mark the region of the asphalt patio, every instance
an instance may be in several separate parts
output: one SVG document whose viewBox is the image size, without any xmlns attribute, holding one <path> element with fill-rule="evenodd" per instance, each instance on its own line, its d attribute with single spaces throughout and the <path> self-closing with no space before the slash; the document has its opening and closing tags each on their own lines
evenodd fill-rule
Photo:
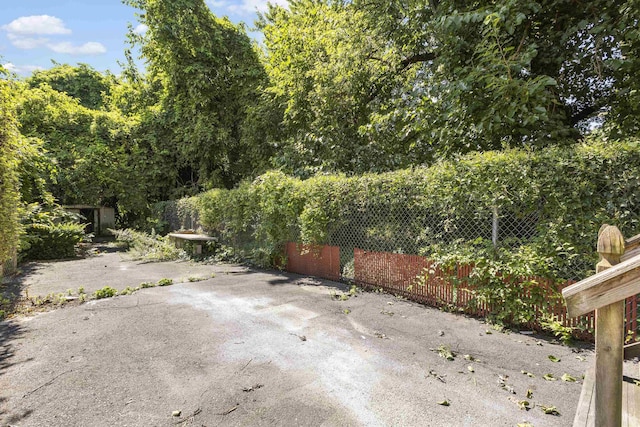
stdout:
<svg viewBox="0 0 640 427">
<path fill-rule="evenodd" d="M 219 425 L 240 426 L 295 425 L 348 426 L 515 426 L 526 421 L 535 426 L 571 426 L 580 393 L 582 375 L 593 358 L 591 346 L 568 347 L 554 343 L 548 338 L 516 332 L 502 333 L 479 320 L 427 307 L 382 293 L 358 292 L 352 296 L 347 285 L 284 273 L 255 270 L 235 265 L 209 265 L 185 262 L 145 263 L 127 261 L 120 252 L 106 252 L 81 260 L 28 264 L 16 283 L 31 296 L 85 287 L 88 293 L 107 285 L 120 289 L 167 277 L 178 283 L 172 286 L 143 289 L 131 295 L 103 299 L 0 323 L 0 424 L 26 426 L 78 426 Z M 563 374 L 576 378 L 576 382 L 562 381 Z M 558 411 L 556 415 L 544 413 L 552 407 Z"/>
</svg>

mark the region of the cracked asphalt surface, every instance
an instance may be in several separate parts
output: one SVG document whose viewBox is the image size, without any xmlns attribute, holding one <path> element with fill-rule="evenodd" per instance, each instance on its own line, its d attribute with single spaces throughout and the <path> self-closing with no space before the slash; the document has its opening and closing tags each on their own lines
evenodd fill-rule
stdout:
<svg viewBox="0 0 640 427">
<path fill-rule="evenodd" d="M 107 285 L 120 289 L 163 277 L 184 278 L 195 274 L 208 280 L 140 290 L 132 295 L 104 299 L 0 323 L 0 425 L 35 426 L 167 426 L 171 425 L 226 426 L 514 426 L 526 420 L 536 426 L 571 426 L 580 393 L 581 377 L 594 356 L 591 348 L 569 348 L 532 335 L 497 332 L 478 320 L 423 306 L 380 293 L 360 292 L 341 302 L 334 295 L 349 294 L 346 285 L 289 274 L 254 270 L 238 266 L 179 263 L 143 264 L 123 260 L 119 253 L 105 253 L 89 259 L 31 265 L 20 279 L 30 295 L 60 292 L 83 285 L 89 290 Z M 440 356 L 438 348 L 449 348 L 456 356 L 450 361 Z M 561 415 L 546 415 L 539 405 L 555 406 Z M 576 383 L 559 380 L 566 373 L 578 379 Z M 518 401 L 530 401 L 530 410 L 519 409 Z M 544 374 L 553 374 L 557 381 L 545 381 Z M 552 363 L 550 354 L 561 360 Z"/>
</svg>

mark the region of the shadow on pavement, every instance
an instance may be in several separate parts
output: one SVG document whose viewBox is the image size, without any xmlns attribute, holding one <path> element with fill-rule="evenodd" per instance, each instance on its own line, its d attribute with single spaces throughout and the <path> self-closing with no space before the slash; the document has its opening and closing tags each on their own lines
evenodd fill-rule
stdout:
<svg viewBox="0 0 640 427">
<path fill-rule="evenodd" d="M 17 364 L 14 360 L 15 352 L 15 340 L 21 337 L 25 332 L 24 327 L 10 320 L 0 322 L 0 378 L 8 369 Z M 7 409 L 5 405 L 7 397 L 0 394 L 0 423 L 3 425 L 12 425 L 29 416 L 34 410 L 28 409 L 15 413 L 10 413 Z M 18 363 L 27 362 L 32 359 L 29 359 Z"/>
<path fill-rule="evenodd" d="M 272 286 L 285 285 L 297 285 L 318 286 L 322 286 L 343 291 L 348 291 L 350 287 L 348 284 L 344 283 L 322 279 L 315 277 L 280 271 L 278 274 L 280 276 L 266 281 Z"/>
</svg>

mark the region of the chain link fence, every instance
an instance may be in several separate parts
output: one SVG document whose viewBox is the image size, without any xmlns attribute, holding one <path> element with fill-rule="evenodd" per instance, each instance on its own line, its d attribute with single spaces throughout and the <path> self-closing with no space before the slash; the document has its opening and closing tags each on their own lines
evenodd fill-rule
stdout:
<svg viewBox="0 0 640 427">
<path fill-rule="evenodd" d="M 340 247 L 340 271 L 343 279 L 353 279 L 354 250 L 425 256 L 435 250 L 445 251 L 449 248 L 472 245 L 512 251 L 522 251 L 531 245 L 548 246 L 548 261 L 558 279 L 577 281 L 593 274 L 598 257 L 595 248 L 598 230 L 603 223 L 610 222 L 619 226 L 626 237 L 631 237 L 639 231 L 637 225 L 640 218 L 640 209 L 626 211 L 622 220 L 617 208 L 611 210 L 613 216 L 608 220 L 605 212 L 601 220 L 578 207 L 570 209 L 571 217 L 580 219 L 563 225 L 577 241 L 579 236 L 583 242 L 569 242 L 563 247 L 554 247 L 547 234 L 556 233 L 556 229 L 550 230 L 546 224 L 544 199 L 528 205 L 526 209 L 516 206 L 491 206 L 472 204 L 436 211 L 424 208 L 413 200 L 400 198 L 396 203 L 368 201 L 360 203 L 350 203 L 335 222 L 330 224 L 325 244 Z M 198 209 L 191 198 L 175 201 L 165 202 L 155 207 L 166 231 L 183 229 L 202 230 Z M 266 247 L 257 235 L 256 226 L 261 219 L 257 218 L 242 233 L 211 232 L 221 243 L 230 247 L 239 258 L 253 259 L 256 252 L 267 253 L 281 248 Z M 289 233 L 291 242 L 301 242 L 300 234 L 296 224 L 292 224 Z"/>
</svg>

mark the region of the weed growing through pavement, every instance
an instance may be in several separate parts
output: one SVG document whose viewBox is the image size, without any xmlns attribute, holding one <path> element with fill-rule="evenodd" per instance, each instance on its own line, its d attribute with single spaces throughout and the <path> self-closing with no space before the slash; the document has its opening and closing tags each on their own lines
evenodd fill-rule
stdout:
<svg viewBox="0 0 640 427">
<path fill-rule="evenodd" d="M 169 286 L 173 284 L 173 280 L 168 278 L 162 278 L 157 282 L 157 286 Z"/>
<path fill-rule="evenodd" d="M 174 284 L 174 280 L 167 278 L 162 278 L 157 283 L 151 282 L 143 282 L 136 287 L 127 287 L 119 291 L 113 287 L 107 286 L 97 290 L 91 295 L 87 294 L 83 286 L 78 287 L 77 292 L 78 297 L 73 297 L 74 289 L 68 289 L 64 292 L 58 293 L 51 293 L 44 296 L 29 296 L 28 293 L 15 304 L 8 299 L 0 296 L 0 320 L 18 314 L 29 314 L 33 312 L 45 311 L 49 309 L 61 307 L 71 303 L 72 305 L 85 302 L 94 299 L 96 300 L 114 297 L 120 295 L 130 295 L 141 289 L 159 286 L 169 286 Z M 189 281 L 194 281 L 207 280 L 207 277 L 189 277 Z M 211 277 L 215 277 L 212 273 Z"/>
<path fill-rule="evenodd" d="M 118 292 L 118 295 L 129 295 L 135 292 L 137 290 L 134 288 L 130 287 L 126 287 L 126 288 Z"/>
<path fill-rule="evenodd" d="M 106 286 L 101 289 L 98 290 L 94 292 L 95 299 L 99 299 L 108 298 L 112 297 L 118 294 L 117 290 L 109 286 Z"/>
</svg>

